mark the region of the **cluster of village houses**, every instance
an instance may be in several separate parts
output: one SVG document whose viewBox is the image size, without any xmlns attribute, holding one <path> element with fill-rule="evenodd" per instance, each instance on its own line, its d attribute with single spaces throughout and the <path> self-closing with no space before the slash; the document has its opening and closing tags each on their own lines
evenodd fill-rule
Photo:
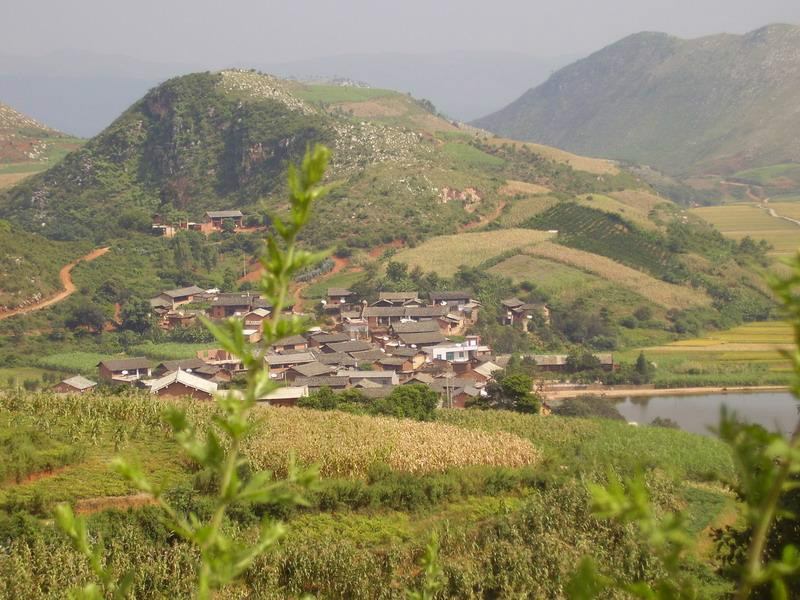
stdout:
<svg viewBox="0 0 800 600">
<path fill-rule="evenodd" d="M 475 335 L 464 335 L 470 326 L 476 322 L 481 306 L 468 291 L 447 291 L 431 293 L 423 300 L 417 292 L 381 292 L 377 301 L 367 304 L 348 289 L 330 288 L 323 302 L 325 314 L 334 325 L 327 330 L 313 328 L 305 335 L 285 338 L 272 345 L 264 359 L 272 379 L 282 386 L 261 400 L 270 404 L 295 405 L 299 399 L 324 387 L 337 391 L 354 388 L 370 399 L 386 396 L 398 385 L 425 384 L 439 394 L 444 407 L 462 407 L 485 393 L 485 386 L 506 363 L 509 357 L 497 356 Z M 221 385 L 233 379 L 245 369 L 239 359 L 221 348 L 199 351 L 195 358 L 157 363 L 142 357 L 104 360 L 98 364 L 98 377 L 105 382 L 130 384 L 163 396 L 187 396 L 200 399 L 210 399 Z M 245 337 L 254 344 L 261 340 L 262 321 L 270 316 L 271 307 L 260 295 L 251 293 L 224 293 L 192 286 L 163 292 L 149 302 L 164 328 L 189 326 L 201 312 L 212 319 L 237 318 L 242 320 Z M 536 312 L 545 319 L 550 317 L 544 305 L 526 303 L 512 297 L 503 302 L 505 323 L 526 325 Z M 534 355 L 533 359 L 542 371 L 564 371 L 567 355 Z M 55 389 L 59 392 L 82 392 L 91 390 L 95 382 L 80 376 L 62 381 Z M 613 369 L 613 357 L 609 354 L 598 354 L 602 367 Z"/>
</svg>

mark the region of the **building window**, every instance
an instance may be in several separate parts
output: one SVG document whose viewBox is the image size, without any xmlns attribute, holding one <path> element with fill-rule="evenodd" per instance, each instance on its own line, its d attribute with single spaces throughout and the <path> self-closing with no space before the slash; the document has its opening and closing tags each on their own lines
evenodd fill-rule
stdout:
<svg viewBox="0 0 800 600">
<path fill-rule="evenodd" d="M 451 361 L 454 360 L 455 356 L 455 353 L 453 352 L 447 352 L 446 355 L 446 359 L 447 361 Z"/>
</svg>

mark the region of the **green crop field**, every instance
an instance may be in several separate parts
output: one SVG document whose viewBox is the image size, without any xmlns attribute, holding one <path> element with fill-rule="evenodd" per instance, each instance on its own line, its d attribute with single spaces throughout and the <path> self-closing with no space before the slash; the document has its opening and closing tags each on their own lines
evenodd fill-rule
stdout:
<svg viewBox="0 0 800 600">
<path fill-rule="evenodd" d="M 405 263 L 411 267 L 418 266 L 427 272 L 434 271 L 443 276 L 449 277 L 455 273 L 460 265 L 476 266 L 504 252 L 528 246 L 551 238 L 553 234 L 547 232 L 530 229 L 504 229 L 495 231 L 461 234 L 435 237 L 414 248 L 405 249 L 395 255 L 394 260 Z"/>
<path fill-rule="evenodd" d="M 313 283 L 303 290 L 303 297 L 311 299 L 319 299 L 325 297 L 328 288 L 338 287 L 339 288 L 348 288 L 363 277 L 363 273 L 358 271 L 344 271 L 321 279 Z"/>
<path fill-rule="evenodd" d="M 639 209 L 607 195 L 599 194 L 585 194 L 578 197 L 578 201 L 581 205 L 611 213 L 617 214 L 626 219 L 646 229 L 657 229 L 657 225 L 647 217 L 647 209 Z"/>
<path fill-rule="evenodd" d="M 219 343 L 189 343 L 166 342 L 162 343 L 146 343 L 133 346 L 127 350 L 129 354 L 137 356 L 144 356 L 156 360 L 173 360 L 196 357 L 198 351 L 218 347 Z"/>
<path fill-rule="evenodd" d="M 504 165 L 504 160 L 500 158 L 486 153 L 468 144 L 457 142 L 447 142 L 440 150 L 441 154 L 448 158 L 457 165 L 464 167 L 500 167 Z"/>
<path fill-rule="evenodd" d="M 527 221 L 526 225 L 537 229 L 558 231 L 558 241 L 564 245 L 595 254 L 601 255 L 634 268 L 644 270 L 658 277 L 664 276 L 675 268 L 675 257 L 664 244 L 646 232 L 628 225 L 617 216 L 573 202 L 563 202 Z"/>
<path fill-rule="evenodd" d="M 800 227 L 784 219 L 773 217 L 764 209 L 753 204 L 731 204 L 726 205 L 696 208 L 691 211 L 716 227 L 725 235 L 737 240 L 747 236 L 757 240 L 765 240 L 773 246 L 771 254 L 777 256 L 793 254 L 800 245 Z"/>
<path fill-rule="evenodd" d="M 524 254 L 520 254 L 511 257 L 490 268 L 489 272 L 505 277 L 509 277 L 516 283 L 527 281 L 532 282 L 546 293 L 559 296 L 565 293 L 585 293 L 588 289 L 598 287 L 605 287 L 602 280 L 579 269 L 557 262 Z"/>
<path fill-rule="evenodd" d="M 293 91 L 295 95 L 309 102 L 320 102 L 332 104 L 346 102 L 360 102 L 383 97 L 398 95 L 397 92 L 381 89 L 350 86 L 326 85 L 315 85 L 304 85 Z"/>
<path fill-rule="evenodd" d="M 75 351 L 54 354 L 42 357 L 35 361 L 39 367 L 74 373 L 79 373 L 89 375 L 97 375 L 97 364 L 103 360 L 111 357 L 98 353 Z M 124 356 L 117 356 L 113 358 L 124 358 Z"/>
</svg>

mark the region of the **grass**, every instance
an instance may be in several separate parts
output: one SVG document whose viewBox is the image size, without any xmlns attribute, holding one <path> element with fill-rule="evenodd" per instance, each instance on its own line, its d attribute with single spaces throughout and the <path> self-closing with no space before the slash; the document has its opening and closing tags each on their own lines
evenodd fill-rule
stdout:
<svg viewBox="0 0 800 600">
<path fill-rule="evenodd" d="M 411 267 L 418 266 L 427 272 L 434 271 L 442 276 L 449 277 L 456 273 L 460 265 L 476 266 L 504 252 L 542 242 L 553 236 L 549 232 L 525 229 L 505 229 L 493 231 L 442 236 L 435 237 L 414 248 L 406 249 L 396 254 L 394 260 L 405 263 Z"/>
<path fill-rule="evenodd" d="M 566 164 L 577 170 L 600 175 L 607 174 L 613 175 L 619 173 L 619 169 L 613 161 L 604 159 L 600 159 L 576 155 L 560 149 L 549 146 L 528 142 L 523 142 L 497 137 L 489 138 L 489 143 L 499 146 L 506 145 L 512 145 L 516 147 L 520 147 L 524 146 L 533 152 L 556 162 Z"/>
<path fill-rule="evenodd" d="M 757 240 L 763 239 L 772 245 L 774 249 L 769 253 L 776 256 L 793 254 L 800 244 L 800 227 L 786 220 L 770 216 L 766 210 L 754 204 L 743 203 L 717 206 L 703 207 L 692 209 L 693 213 L 704 219 L 716 227 L 725 235 L 737 240 L 749 236 Z"/>
<path fill-rule="evenodd" d="M 793 163 L 784 163 L 780 164 L 746 170 L 735 173 L 731 178 L 746 182 L 764 186 L 773 185 L 777 184 L 776 179 L 786 178 L 796 183 L 800 183 L 800 165 Z"/>
<path fill-rule="evenodd" d="M 132 355 L 138 356 L 142 355 L 155 360 L 173 360 L 196 357 L 198 351 L 218 347 L 219 343 L 190 343 L 168 342 L 155 344 L 151 342 L 130 347 L 128 353 Z"/>
<path fill-rule="evenodd" d="M 505 162 L 503 159 L 486 153 L 468 144 L 456 142 L 448 142 L 440 149 L 441 154 L 459 166 L 464 167 L 501 167 Z"/>
<path fill-rule="evenodd" d="M 508 180 L 504 186 L 498 191 L 502 194 L 512 196 L 516 194 L 531 195 L 538 195 L 550 193 L 550 189 L 544 186 L 527 182 L 514 180 Z"/>
<path fill-rule="evenodd" d="M 38 381 L 42 386 L 45 374 L 54 372 L 52 370 L 33 367 L 11 367 L 9 368 L 0 368 L 0 388 L 6 387 L 10 378 L 14 379 L 17 386 L 21 386 L 25 380 L 33 380 Z M 55 372 L 57 375 L 61 376 L 61 373 Z"/>
<path fill-rule="evenodd" d="M 303 290 L 303 297 L 311 299 L 317 299 L 326 297 L 328 288 L 337 287 L 348 288 L 363 277 L 363 273 L 358 271 L 342 271 L 313 283 Z"/>
<path fill-rule="evenodd" d="M 604 280 L 631 290 L 667 308 L 685 308 L 710 304 L 710 298 L 703 293 L 694 289 L 665 282 L 606 257 L 548 242 L 543 242 L 526 249 L 525 253 L 554 262 L 562 263 L 597 276 Z"/>
<path fill-rule="evenodd" d="M 360 102 L 382 97 L 398 95 L 397 93 L 389 90 L 348 86 L 328 85 L 305 85 L 294 91 L 295 95 L 308 102 L 336 103 L 347 102 Z"/>
<path fill-rule="evenodd" d="M 648 215 L 652 209 L 661 204 L 670 202 L 664 198 L 648 192 L 644 190 L 634 190 L 632 189 L 615 192 L 610 192 L 608 195 L 622 203 L 637 209 Z"/>
<path fill-rule="evenodd" d="M 68 352 L 58 353 L 42 357 L 34 361 L 40 367 L 73 373 L 92 374 L 96 375 L 97 371 L 97 364 L 110 356 L 98 353 L 77 351 L 75 352 Z"/>
<path fill-rule="evenodd" d="M 489 272 L 505 277 L 509 277 L 516 283 L 527 281 L 534 282 L 537 287 L 549 294 L 556 295 L 594 287 L 602 286 L 603 282 L 596 277 L 576 268 L 557 262 L 524 254 L 520 254 L 511 257 L 490 268 Z"/>
</svg>

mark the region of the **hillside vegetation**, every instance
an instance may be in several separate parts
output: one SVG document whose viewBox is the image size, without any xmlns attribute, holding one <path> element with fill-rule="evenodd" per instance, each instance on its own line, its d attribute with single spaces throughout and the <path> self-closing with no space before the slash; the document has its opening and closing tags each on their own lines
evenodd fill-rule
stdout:
<svg viewBox="0 0 800 600">
<path fill-rule="evenodd" d="M 766 172 L 738 174 L 743 178 L 763 178 L 796 172 L 800 157 L 800 132 L 795 110 L 800 83 L 800 26 L 773 25 L 742 35 L 723 34 L 686 40 L 659 33 L 639 33 L 625 38 L 556 72 L 544 83 L 532 89 L 505 108 L 474 123 L 503 136 L 536 141 L 578 153 L 646 163 L 671 173 L 682 174 L 710 172 L 731 174 L 749 167 L 782 166 Z"/>
</svg>

